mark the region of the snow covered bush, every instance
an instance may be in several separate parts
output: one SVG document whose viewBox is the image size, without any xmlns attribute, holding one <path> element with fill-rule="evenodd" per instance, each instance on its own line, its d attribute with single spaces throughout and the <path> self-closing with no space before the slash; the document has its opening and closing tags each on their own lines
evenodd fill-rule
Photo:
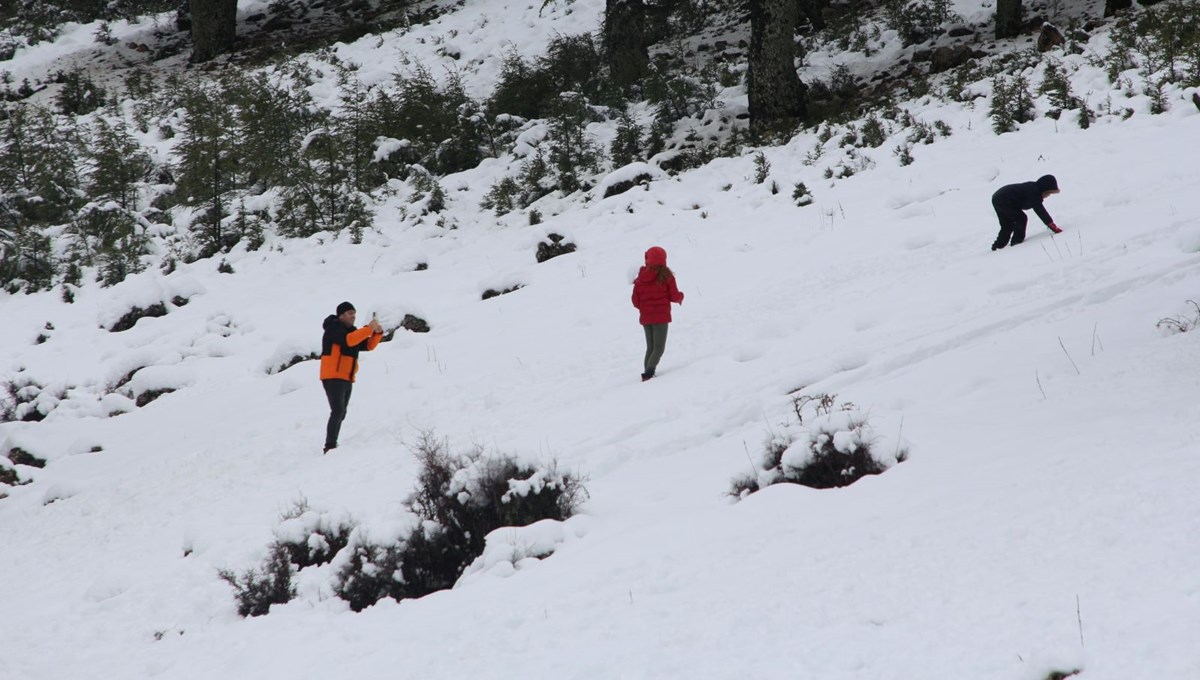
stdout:
<svg viewBox="0 0 1200 680">
<path fill-rule="evenodd" d="M 813 195 L 804 182 L 798 182 L 794 184 L 794 189 L 792 195 L 792 199 L 798 207 L 803 207 L 812 204 L 814 200 Z"/>
<path fill-rule="evenodd" d="M 843 404 L 841 410 L 831 410 L 832 395 L 821 395 L 828 398 L 814 401 L 818 406 L 817 414 L 807 425 L 802 422 L 795 434 L 776 435 L 770 439 L 751 473 L 734 479 L 729 494 L 738 499 L 776 483 L 793 483 L 820 489 L 848 486 L 864 476 L 880 474 L 896 463 L 907 459 L 908 451 L 903 441 L 882 436 L 871 425 L 867 416 L 850 403 Z"/>
<path fill-rule="evenodd" d="M 334 563 L 337 568 L 332 591 L 339 598 L 347 602 L 353 611 L 360 611 L 384 598 L 390 596 L 400 561 L 400 549 L 403 544 L 381 545 L 368 541 L 360 529 L 355 529 L 351 534 L 348 547 L 340 553 Z"/>
<path fill-rule="evenodd" d="M 446 444 L 426 433 L 418 443 L 415 453 L 421 465 L 417 489 L 406 503 L 421 518 L 431 520 L 458 537 L 473 557 L 482 552 L 486 535 L 494 529 L 505 526 L 524 526 L 543 519 L 563 520 L 572 515 L 586 494 L 580 478 L 558 471 L 554 465 L 534 467 L 503 454 L 487 454 L 477 449 L 460 456 L 451 455 Z"/>
<path fill-rule="evenodd" d="M 28 377 L 19 377 L 3 383 L 3 390 L 0 394 L 0 422 L 22 421 L 31 422 L 41 421 L 49 411 L 38 408 L 37 401 L 44 389 L 43 385 Z"/>
<path fill-rule="evenodd" d="M 261 568 L 248 570 L 239 576 L 231 570 L 220 570 L 219 577 L 233 587 L 238 605 L 238 614 L 243 617 L 266 615 L 272 604 L 284 604 L 291 600 L 296 593 L 292 580 L 293 572 L 287 551 L 277 543 L 271 549 L 270 553 Z"/>
<path fill-rule="evenodd" d="M 348 545 L 333 561 L 337 570 L 333 590 L 357 612 L 387 596 L 397 600 L 420 597 L 453 586 L 471 563 L 484 553 L 487 536 L 501 527 L 524 527 L 543 520 L 564 520 L 573 515 L 586 493 L 578 476 L 558 472 L 553 465 L 537 467 L 524 464 L 507 455 L 486 455 L 478 449 L 463 455 L 453 455 L 444 442 L 425 432 L 413 449 L 421 467 L 415 492 L 405 501 L 414 523 L 390 544 L 370 541 L 361 527 L 351 533 Z"/>
<path fill-rule="evenodd" d="M 309 507 L 306 501 L 301 500 L 285 515 L 280 525 L 274 532 L 276 539 L 274 546 L 284 550 L 291 564 L 298 569 L 325 564 L 331 561 L 335 555 L 348 545 L 354 523 L 347 515 L 315 511 Z"/>
</svg>

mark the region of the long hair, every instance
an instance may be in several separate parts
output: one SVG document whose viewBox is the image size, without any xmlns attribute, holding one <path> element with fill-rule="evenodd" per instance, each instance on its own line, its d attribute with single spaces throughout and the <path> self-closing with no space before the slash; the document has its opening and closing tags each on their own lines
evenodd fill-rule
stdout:
<svg viewBox="0 0 1200 680">
<path fill-rule="evenodd" d="M 665 265 L 657 265 L 657 276 L 656 281 L 661 284 L 665 284 L 669 279 L 673 277 L 673 272 Z"/>
</svg>

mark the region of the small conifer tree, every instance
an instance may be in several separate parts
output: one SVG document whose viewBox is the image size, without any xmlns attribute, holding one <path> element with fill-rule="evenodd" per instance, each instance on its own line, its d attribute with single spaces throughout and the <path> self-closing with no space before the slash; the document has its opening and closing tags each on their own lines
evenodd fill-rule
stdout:
<svg viewBox="0 0 1200 680">
<path fill-rule="evenodd" d="M 621 167 L 642 159 L 645 148 L 645 134 L 642 128 L 627 111 L 623 111 L 618 117 L 616 134 L 610 146 L 610 153 L 614 166 Z"/>
<path fill-rule="evenodd" d="M 554 106 L 547 138 L 549 158 L 558 188 L 565 193 L 571 193 L 584 187 L 579 172 L 598 172 L 601 155 L 599 147 L 592 139 L 586 128 L 592 117 L 592 112 L 582 95 L 572 92 L 563 92 Z"/>
<path fill-rule="evenodd" d="M 238 186 L 238 170 L 240 166 L 240 152 L 243 147 L 239 142 L 234 114 L 219 87 L 194 84 L 183 93 L 185 116 L 182 132 L 175 148 L 178 159 L 176 194 L 187 204 L 202 207 L 201 216 L 193 226 L 201 241 L 201 257 L 207 257 L 226 250 L 236 242 L 236 235 L 225 234 L 223 222 L 228 213 L 228 193 Z"/>
</svg>

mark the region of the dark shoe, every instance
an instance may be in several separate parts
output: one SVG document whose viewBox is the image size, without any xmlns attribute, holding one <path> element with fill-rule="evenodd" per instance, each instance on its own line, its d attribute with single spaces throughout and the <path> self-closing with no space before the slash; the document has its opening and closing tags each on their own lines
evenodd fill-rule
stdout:
<svg viewBox="0 0 1200 680">
<path fill-rule="evenodd" d="M 643 382 L 648 380 L 654 377 L 654 372 L 652 371 L 650 372 L 646 372 L 640 375 Z"/>
<path fill-rule="evenodd" d="M 335 445 L 326 445 L 323 450 L 323 454 L 327 454 L 329 451 L 337 448 L 337 447 L 336 443 Z"/>
</svg>

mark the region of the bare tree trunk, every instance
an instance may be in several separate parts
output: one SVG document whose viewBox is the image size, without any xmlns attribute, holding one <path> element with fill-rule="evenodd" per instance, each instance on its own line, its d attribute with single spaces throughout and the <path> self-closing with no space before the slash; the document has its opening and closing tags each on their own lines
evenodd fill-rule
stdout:
<svg viewBox="0 0 1200 680">
<path fill-rule="evenodd" d="M 190 0 L 193 46 L 192 61 L 197 62 L 207 61 L 232 49 L 236 32 L 237 0 Z"/>
<path fill-rule="evenodd" d="M 606 0 L 606 8 L 603 29 L 603 47 L 613 82 L 621 88 L 627 88 L 638 83 L 647 72 L 648 60 L 648 42 L 645 30 L 647 15 L 644 0 Z"/>
<path fill-rule="evenodd" d="M 1110 17 L 1114 15 L 1119 11 L 1129 9 L 1132 7 L 1132 0 L 1106 0 L 1104 15 L 1106 17 Z"/>
<path fill-rule="evenodd" d="M 799 9 L 795 0 L 750 0 L 751 36 L 748 60 L 747 85 L 751 126 L 757 128 L 771 122 L 786 119 L 803 120 L 807 114 L 807 89 L 797 75 L 795 63 L 798 52 L 794 38 Z"/>
<path fill-rule="evenodd" d="M 1021 0 L 997 0 L 995 18 L 995 37 L 999 39 L 1015 37 L 1020 34 L 1022 26 L 1022 15 L 1023 9 Z"/>
</svg>

